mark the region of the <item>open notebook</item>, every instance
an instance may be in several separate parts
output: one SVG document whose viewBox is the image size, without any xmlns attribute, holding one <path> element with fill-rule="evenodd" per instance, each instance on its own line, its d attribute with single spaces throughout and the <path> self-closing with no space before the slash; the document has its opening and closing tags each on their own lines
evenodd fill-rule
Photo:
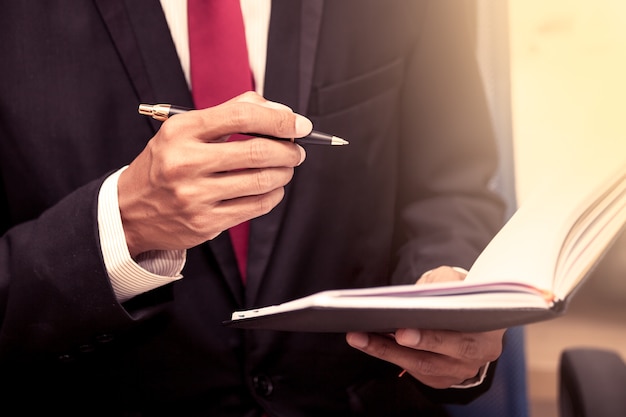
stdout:
<svg viewBox="0 0 626 417">
<path fill-rule="evenodd" d="M 225 325 L 234 327 L 294 331 L 329 332 L 362 331 L 390 331 L 400 328 L 428 328 L 467 331 L 486 331 L 550 319 L 564 314 L 569 301 L 620 233 L 626 221 L 626 160 L 616 163 L 591 164 L 577 167 L 545 182 L 514 214 L 478 257 L 464 281 L 325 291 L 277 305 L 243 311 L 235 311 Z"/>
</svg>

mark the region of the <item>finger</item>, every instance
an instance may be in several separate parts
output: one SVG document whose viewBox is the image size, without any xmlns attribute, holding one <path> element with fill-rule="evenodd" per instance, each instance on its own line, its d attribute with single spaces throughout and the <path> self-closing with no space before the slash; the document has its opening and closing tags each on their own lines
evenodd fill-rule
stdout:
<svg viewBox="0 0 626 417">
<path fill-rule="evenodd" d="M 248 169 L 214 174 L 206 183 L 206 187 L 212 190 L 215 195 L 219 197 L 220 204 L 224 205 L 228 205 L 229 201 L 235 199 L 243 197 L 262 195 L 279 188 L 282 188 L 289 183 L 293 177 L 294 169 L 287 167 L 270 167 L 272 168 L 254 169 Z"/>
<path fill-rule="evenodd" d="M 463 281 L 467 273 L 466 271 L 460 268 L 445 266 L 440 266 L 440 267 L 430 270 L 424 273 L 417 282 L 417 284 L 430 283 L 434 282 L 455 281 Z"/>
<path fill-rule="evenodd" d="M 447 357 L 426 352 L 415 352 L 410 352 L 398 361 L 398 366 L 405 372 L 427 385 L 435 388 L 442 389 L 448 388 L 454 385 L 461 385 L 463 382 L 476 377 L 480 370 L 480 366 L 466 363 L 452 359 Z"/>
<path fill-rule="evenodd" d="M 263 215 L 268 213 L 281 202 L 284 196 L 284 188 L 281 187 L 258 195 L 250 195 L 220 202 L 214 209 L 213 213 L 221 218 L 225 219 L 228 223 L 224 223 L 222 229 L 224 230 L 235 225 Z"/>
<path fill-rule="evenodd" d="M 223 231 L 238 224 L 267 213 L 273 208 L 278 205 L 284 196 L 284 188 L 279 188 L 257 196 L 248 196 L 217 203 L 213 203 L 209 201 L 206 204 L 196 205 L 194 209 L 183 213 L 184 222 L 189 233 L 197 237 L 202 241 L 213 238 Z"/>
<path fill-rule="evenodd" d="M 158 161 L 158 165 L 163 177 L 168 178 L 175 178 L 185 175 L 189 177 L 209 177 L 216 173 L 253 168 L 285 167 L 290 168 L 300 165 L 306 157 L 306 151 L 299 145 L 293 143 L 257 138 L 232 142 L 205 144 L 207 143 L 188 142 L 182 145 L 172 147 L 162 146 L 156 143 L 152 144 L 154 159 Z"/>
<path fill-rule="evenodd" d="M 393 336 L 387 336 L 371 333 L 351 332 L 346 334 L 346 339 L 349 345 L 362 351 L 374 357 L 393 363 L 400 366 L 409 364 L 409 355 L 419 355 L 423 353 L 399 345 L 394 341 Z"/>
<path fill-rule="evenodd" d="M 249 139 L 219 144 L 213 144 L 209 147 L 202 148 L 201 152 L 205 154 L 206 160 L 202 165 L 206 173 L 214 172 L 238 170 L 254 168 L 285 167 L 295 167 L 300 165 L 306 158 L 306 152 L 302 146 L 289 142 L 279 141 L 260 138 L 253 138 Z"/>
<path fill-rule="evenodd" d="M 285 138 L 302 137 L 310 133 L 312 129 L 312 124 L 310 120 L 303 116 L 293 112 L 289 108 L 273 105 L 261 105 L 247 101 L 231 100 L 217 106 L 184 114 L 197 119 L 193 127 L 192 133 L 200 140 L 207 142 L 213 141 L 217 138 L 241 132 L 253 132 Z"/>
<path fill-rule="evenodd" d="M 437 354 L 431 352 L 416 350 L 396 344 L 393 338 L 375 334 L 355 333 L 348 333 L 346 337 L 349 344 L 354 347 L 374 357 L 393 363 L 427 385 L 437 388 L 446 388 L 459 383 L 475 376 L 479 369 L 479 365 L 467 364 L 462 361 Z"/>
<path fill-rule="evenodd" d="M 479 333 L 465 333 L 448 331 L 434 330 L 399 329 L 395 333 L 395 341 L 400 345 L 415 349 L 431 352 L 468 362 L 470 362 L 480 365 L 495 360 L 501 354 L 503 330 Z"/>
</svg>

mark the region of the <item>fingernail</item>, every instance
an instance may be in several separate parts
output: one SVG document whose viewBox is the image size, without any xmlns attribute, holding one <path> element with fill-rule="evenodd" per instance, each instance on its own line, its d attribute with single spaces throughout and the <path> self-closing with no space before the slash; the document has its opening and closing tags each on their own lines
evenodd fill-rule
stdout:
<svg viewBox="0 0 626 417">
<path fill-rule="evenodd" d="M 302 164 L 306 157 L 306 152 L 304 148 L 302 146 L 298 145 L 297 145 L 300 151 L 301 157 L 299 163 L 296 165 L 300 166 L 298 165 Z"/>
<path fill-rule="evenodd" d="M 414 329 L 404 329 L 396 333 L 396 341 L 400 344 L 407 346 L 417 346 L 421 339 L 421 331 Z"/>
<path fill-rule="evenodd" d="M 308 135 L 312 130 L 313 126 L 311 121 L 302 115 L 296 114 L 296 119 L 295 123 L 296 133 L 295 132 L 296 137 L 302 137 Z"/>
<path fill-rule="evenodd" d="M 348 336 L 348 343 L 352 346 L 358 348 L 363 349 L 367 347 L 369 343 L 369 337 L 367 334 L 363 333 L 350 333 Z"/>
</svg>

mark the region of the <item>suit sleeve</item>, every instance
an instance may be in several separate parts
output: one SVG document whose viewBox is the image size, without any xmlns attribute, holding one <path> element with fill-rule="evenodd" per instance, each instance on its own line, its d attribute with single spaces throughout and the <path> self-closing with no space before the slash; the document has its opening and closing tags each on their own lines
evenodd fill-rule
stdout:
<svg viewBox="0 0 626 417">
<path fill-rule="evenodd" d="M 392 279 L 396 282 L 409 283 L 416 281 L 424 272 L 442 265 L 456 266 L 469 269 L 478 255 L 501 226 L 504 218 L 502 199 L 493 191 L 491 185 L 498 164 L 496 143 L 475 52 L 473 28 L 465 11 L 454 2 L 430 1 L 424 19 L 423 31 L 414 47 L 407 66 L 403 97 L 402 132 L 400 176 L 402 180 L 399 207 L 398 239 L 403 242 L 397 255 L 397 265 Z M 449 403 L 468 403 L 489 389 L 498 363 L 493 362 L 483 383 L 473 388 L 438 390 L 423 386 L 422 390 L 434 401 Z"/>
<path fill-rule="evenodd" d="M 102 180 L 96 180 L 74 191 L 36 218 L 19 224 L 7 230 L 0 240 L 0 350 L 3 360 L 45 352 L 49 355 L 60 355 L 96 339 L 116 332 L 131 325 L 134 320 L 116 300 L 103 264 L 98 238 L 96 217 L 98 191 Z M 2 213 L 4 219 L 8 213 Z"/>
<path fill-rule="evenodd" d="M 433 1 L 428 4 L 423 24 L 423 29 L 408 60 L 402 98 L 401 145 L 399 220 L 396 234 L 401 244 L 393 280 L 402 283 L 412 283 L 426 271 L 442 265 L 456 266 L 468 269 L 480 252 L 501 226 L 503 219 L 503 202 L 492 190 L 490 184 L 497 168 L 497 151 L 484 91 L 475 56 L 472 32 L 467 14 L 455 2 Z"/>
</svg>

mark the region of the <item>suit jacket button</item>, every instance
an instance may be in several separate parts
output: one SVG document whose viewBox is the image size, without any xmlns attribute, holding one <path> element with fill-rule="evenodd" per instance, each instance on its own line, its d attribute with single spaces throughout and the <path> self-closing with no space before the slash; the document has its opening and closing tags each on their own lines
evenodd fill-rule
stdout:
<svg viewBox="0 0 626 417">
<path fill-rule="evenodd" d="M 74 356 L 70 354 L 62 354 L 57 357 L 58 361 L 62 363 L 69 363 L 74 361 Z"/>
<path fill-rule="evenodd" d="M 268 376 L 260 374 L 253 377 L 252 381 L 256 394 L 260 396 L 267 397 L 272 393 L 273 389 L 273 384 L 271 380 Z"/>
<path fill-rule="evenodd" d="M 94 345 L 90 344 L 84 344 L 80 346 L 79 345 L 78 351 L 81 353 L 89 353 L 94 351 L 95 349 Z"/>
<path fill-rule="evenodd" d="M 111 334 L 102 334 L 96 337 L 96 341 L 101 344 L 105 344 L 110 342 L 114 340 L 114 336 Z"/>
</svg>

